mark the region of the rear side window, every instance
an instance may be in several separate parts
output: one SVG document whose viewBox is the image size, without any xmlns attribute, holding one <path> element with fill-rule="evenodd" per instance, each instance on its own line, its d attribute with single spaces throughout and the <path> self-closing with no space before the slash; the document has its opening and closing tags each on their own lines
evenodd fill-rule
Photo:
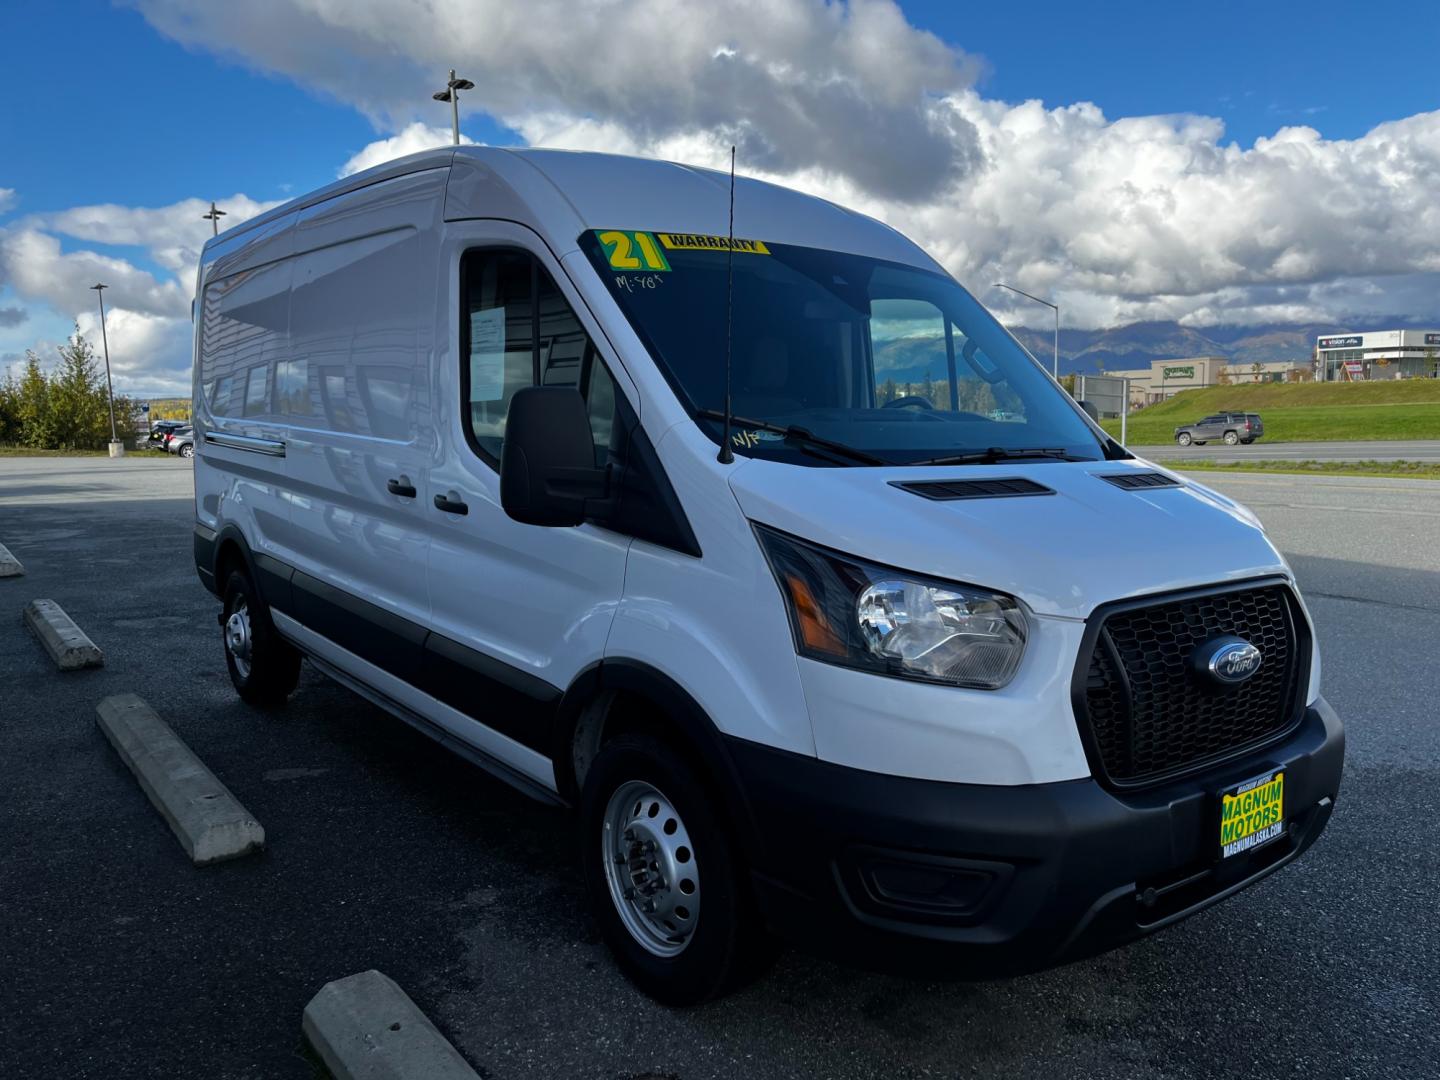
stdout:
<svg viewBox="0 0 1440 1080">
<path fill-rule="evenodd" d="M 576 387 L 586 397 L 598 465 L 608 460 L 614 434 L 615 386 L 587 333 L 548 271 L 529 253 L 511 248 L 467 251 L 462 261 L 462 353 L 461 386 L 467 437 L 479 454 L 493 465 L 500 459 L 510 401 L 517 390 L 535 385 Z"/>
</svg>

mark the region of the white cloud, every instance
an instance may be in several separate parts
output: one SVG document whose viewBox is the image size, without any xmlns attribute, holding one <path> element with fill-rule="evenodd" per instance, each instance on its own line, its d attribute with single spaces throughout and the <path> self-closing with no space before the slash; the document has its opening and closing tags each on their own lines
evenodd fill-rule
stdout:
<svg viewBox="0 0 1440 1080">
<path fill-rule="evenodd" d="M 187 315 L 183 318 L 160 316 L 118 308 L 106 308 L 106 328 L 112 373 L 117 393 L 188 396 L 191 388 L 190 368 L 192 325 Z M 81 333 L 93 343 L 100 343 L 99 313 L 84 312 L 77 318 Z"/>
<path fill-rule="evenodd" d="M 12 209 L 16 202 L 16 192 L 10 188 L 0 188 L 0 215 Z"/>
<path fill-rule="evenodd" d="M 744 161 L 781 173 L 816 167 L 896 198 L 925 199 L 974 162 L 974 136 L 960 116 L 939 106 L 940 98 L 972 83 L 979 66 L 963 52 L 910 25 L 893 0 L 821 3 L 816 0 L 733 0 L 700 4 L 685 0 L 577 2 L 566 0 L 358 0 L 270 0 L 261 19 L 252 5 L 208 3 L 203 0 L 139 0 L 140 11 L 162 32 L 192 47 L 206 48 L 289 77 L 358 106 L 392 131 L 419 117 L 433 123 L 440 108 L 429 97 L 452 63 L 477 86 L 461 98 L 462 108 L 484 110 L 512 127 L 543 113 L 607 119 L 648 140 L 704 130 L 738 141 Z"/>
<path fill-rule="evenodd" d="M 410 124 L 393 136 L 375 141 L 368 144 L 345 162 L 337 174 L 342 178 L 404 156 L 430 149 L 453 145 L 453 130 L 448 127 L 433 127 L 417 121 Z M 474 145 L 474 141 L 461 133 L 461 145 Z"/>
<path fill-rule="evenodd" d="M 8 286 L 25 304 L 0 310 L 0 326 L 17 324 L 36 305 L 79 321 L 83 333 L 99 344 L 98 307 L 90 285 L 106 283 L 107 327 L 117 385 L 146 392 L 184 390 L 189 386 L 190 342 L 190 304 L 200 251 L 213 226 L 200 215 L 209 210 L 209 200 L 188 199 L 163 207 L 128 207 L 109 204 L 76 207 L 64 211 L 26 216 L 0 229 L 0 285 Z M 138 248 L 163 272 L 156 274 L 127 259 L 83 248 L 64 252 L 59 236 L 90 243 Z M 236 194 L 218 203 L 228 213 L 222 224 L 235 225 L 278 204 Z M 34 348 L 48 363 L 54 347 L 42 340 Z"/>
<path fill-rule="evenodd" d="M 484 109 L 533 144 L 626 152 L 723 167 L 734 140 L 742 171 L 811 191 L 878 216 L 908 233 L 1009 317 L 1040 324 L 1045 313 L 988 288 L 996 279 L 1060 299 L 1068 325 L 1096 327 L 1150 318 L 1194 323 L 1435 315 L 1440 258 L 1440 112 L 1380 125 L 1358 139 L 1329 141 L 1311 127 L 1288 127 L 1246 149 L 1226 141 L 1221 120 L 1193 115 L 1108 118 L 1088 102 L 1058 107 L 986 100 L 969 87 L 978 64 L 967 54 L 912 26 L 890 0 L 720 0 L 701 6 L 672 0 L 532 1 L 523 7 L 497 0 L 270 0 L 264 21 L 242 6 L 186 0 L 140 0 L 147 19 L 167 34 L 328 92 L 403 130 L 364 149 L 344 167 L 347 172 L 444 138 L 428 97 L 441 63 L 455 62 L 478 86 L 461 103 Z M 1430 290 L 1391 288 L 1399 275 L 1422 275 Z"/>
</svg>

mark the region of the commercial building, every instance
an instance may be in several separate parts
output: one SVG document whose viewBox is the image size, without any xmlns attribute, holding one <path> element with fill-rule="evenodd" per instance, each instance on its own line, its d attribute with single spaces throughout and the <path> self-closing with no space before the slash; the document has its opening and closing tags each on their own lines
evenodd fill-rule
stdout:
<svg viewBox="0 0 1440 1080">
<path fill-rule="evenodd" d="M 1440 378 L 1440 330 L 1387 330 L 1361 333 L 1337 333 L 1317 337 L 1316 350 L 1318 378 L 1324 381 L 1359 381 L 1395 378 Z"/>
<path fill-rule="evenodd" d="M 1148 368 L 1108 371 L 1104 374 L 1129 380 L 1131 408 L 1138 408 L 1164 400 L 1184 390 L 1222 385 L 1261 382 L 1280 382 L 1305 380 L 1313 377 L 1312 365 L 1305 361 L 1264 362 L 1247 364 L 1234 362 L 1229 358 L 1212 356 L 1153 361 Z"/>
</svg>

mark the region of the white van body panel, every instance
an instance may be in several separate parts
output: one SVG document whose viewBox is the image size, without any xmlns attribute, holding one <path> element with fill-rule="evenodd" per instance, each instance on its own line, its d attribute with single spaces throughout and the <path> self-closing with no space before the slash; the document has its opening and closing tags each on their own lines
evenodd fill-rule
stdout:
<svg viewBox="0 0 1440 1080">
<path fill-rule="evenodd" d="M 471 512 L 459 517 L 427 509 L 431 540 L 428 557 L 433 588 L 433 629 L 563 691 L 582 670 L 600 660 L 624 583 L 629 537 L 587 524 L 573 529 L 544 529 L 523 525 L 509 518 L 500 505 L 499 472 L 474 452 L 465 439 L 460 405 L 460 319 L 447 304 L 435 336 L 446 343 L 437 366 L 438 450 L 430 477 L 433 492 L 466 502 Z M 459 270 L 462 253 L 469 248 L 516 247 L 535 255 L 561 288 L 610 369 L 619 390 L 633 400 L 634 385 L 614 357 L 563 270 L 532 229 L 505 221 L 473 221 L 450 224 L 440 259 L 448 272 L 445 296 L 460 296 Z"/>
<path fill-rule="evenodd" d="M 442 224 L 439 212 L 446 172 L 432 169 L 384 181 L 366 189 L 362 210 L 355 197 L 309 206 L 296 218 L 289 347 L 310 400 L 310 416 L 295 416 L 285 430 L 289 523 L 278 546 L 282 559 L 303 572 L 408 619 L 422 622 L 429 613 L 427 504 L 427 474 L 437 446 L 430 375 L 436 287 L 424 277 L 435 272 Z M 414 498 L 392 494 L 387 486 L 391 480 L 407 480 L 417 489 Z"/>
<path fill-rule="evenodd" d="M 607 659 L 634 659 L 661 670 L 687 690 L 721 732 L 813 757 L 815 744 L 798 675 L 798 663 L 787 615 L 777 585 L 750 526 L 724 488 L 713 444 L 692 424 L 682 424 L 668 432 L 656 448 L 704 553 L 701 560 L 641 541 L 632 544 L 624 591 L 606 652 Z"/>
</svg>

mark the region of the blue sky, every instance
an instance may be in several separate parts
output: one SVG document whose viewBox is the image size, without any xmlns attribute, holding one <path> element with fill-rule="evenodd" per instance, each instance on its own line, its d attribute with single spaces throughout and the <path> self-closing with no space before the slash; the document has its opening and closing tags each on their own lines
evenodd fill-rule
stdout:
<svg viewBox="0 0 1440 1080">
<path fill-rule="evenodd" d="M 0 56 L 0 100 L 25 105 L 0 111 L 0 185 L 21 192 L 25 211 L 56 210 L 93 201 L 156 206 L 209 190 L 274 199 L 330 181 L 340 163 L 380 134 L 374 125 L 349 105 L 281 78 L 255 73 L 239 61 L 191 51 L 160 36 L 134 8 L 92 0 L 12 0 Z M 1419 43 L 1440 44 L 1440 3 L 1208 3 L 1201 18 L 1194 5 L 1109 0 L 1099 5 L 1054 2 L 962 4 L 913 0 L 902 5 L 911 22 L 985 60 L 980 92 L 1010 102 L 1039 97 L 1050 106 L 1092 100 L 1111 118 L 1189 111 L 1224 119 L 1228 136 L 1245 146 L 1287 124 L 1310 124 L 1331 138 L 1355 138 L 1376 124 L 1440 106 L 1440 70 L 1431 56 L 1416 64 L 1401 58 Z M 518 137 L 493 121 L 471 113 L 463 129 L 479 142 L 518 142 Z M 443 105 L 420 104 L 436 124 L 446 121 Z M 1397 57 L 1391 76 L 1382 57 L 1393 50 Z"/>
<path fill-rule="evenodd" d="M 462 121 L 467 137 L 492 144 L 541 143 L 717 160 L 726 138 L 712 127 L 730 115 L 755 136 L 751 171 L 860 206 L 912 233 L 961 278 L 1001 273 L 1059 295 L 1068 288 L 1067 322 L 1089 326 L 1150 317 L 1239 322 L 1411 312 L 1425 295 L 1434 316 L 1438 243 L 1427 234 L 1395 234 L 1404 257 L 1352 267 L 1353 253 L 1430 198 L 1395 179 L 1434 177 L 1439 125 L 1422 117 L 1440 106 L 1440 71 L 1429 54 L 1440 37 L 1440 4 L 1398 3 L 1101 3 L 972 4 L 871 0 L 829 10 L 817 0 L 772 0 L 789 21 L 767 25 L 761 9 L 727 10 L 744 0 L 710 0 L 682 10 L 667 0 L 604 9 L 585 38 L 586 20 L 550 0 L 528 0 L 526 25 L 505 27 L 496 53 L 484 33 L 500 24 L 484 0 L 436 5 L 435 26 L 414 28 L 416 0 L 355 0 L 317 20 L 305 0 L 271 0 L 266 5 L 180 0 L 9 2 L 0 45 L 0 283 L 0 360 L 60 337 L 92 297 L 76 292 L 86 272 L 135 273 L 135 287 L 106 295 L 134 315 L 119 343 L 153 354 L 124 377 L 179 385 L 184 361 L 180 314 L 190 250 L 205 238 L 189 200 L 216 198 L 254 207 L 328 183 L 351 157 L 419 119 L 436 131 L 448 124 L 448 109 L 427 99 L 451 63 L 481 82 Z M 630 40 L 657 34 L 646 53 L 669 56 L 671 40 L 697 46 L 669 86 L 620 95 L 584 53 L 625 17 Z M 838 149 L 773 119 L 791 113 L 859 117 Z M 734 50 L 764 76 L 757 91 L 713 70 Z M 915 156 L 866 170 L 845 163 L 872 159 L 866 140 Z M 133 207 L 186 216 L 184 230 L 154 220 L 115 225 Z M 55 215 L 114 203 L 104 222 L 78 229 Z M 1315 127 L 1320 141 L 1265 148 L 1282 127 Z M 1110 191 L 1135 197 L 1108 225 L 1094 220 Z M 1364 145 L 1357 141 L 1388 120 L 1409 125 Z M 1117 270 L 1114 243 L 1133 243 L 1131 265 Z M 1284 229 L 1258 254 L 1245 250 L 1253 236 Z M 954 107 L 937 124 L 934 102 L 942 98 Z M 1175 115 L 1192 119 L 1122 123 L 1118 120 Z M 776 40 L 793 41 L 794 55 L 775 55 Z M 135 288 L 154 285 L 150 300 L 134 302 Z M 1032 98 L 1044 103 L 1037 113 L 1014 108 Z M 53 260 L 55 283 L 35 268 Z M 1033 191 L 1006 195 L 1042 174 Z M 1334 227 L 1333 245 L 1312 237 Z"/>
</svg>

